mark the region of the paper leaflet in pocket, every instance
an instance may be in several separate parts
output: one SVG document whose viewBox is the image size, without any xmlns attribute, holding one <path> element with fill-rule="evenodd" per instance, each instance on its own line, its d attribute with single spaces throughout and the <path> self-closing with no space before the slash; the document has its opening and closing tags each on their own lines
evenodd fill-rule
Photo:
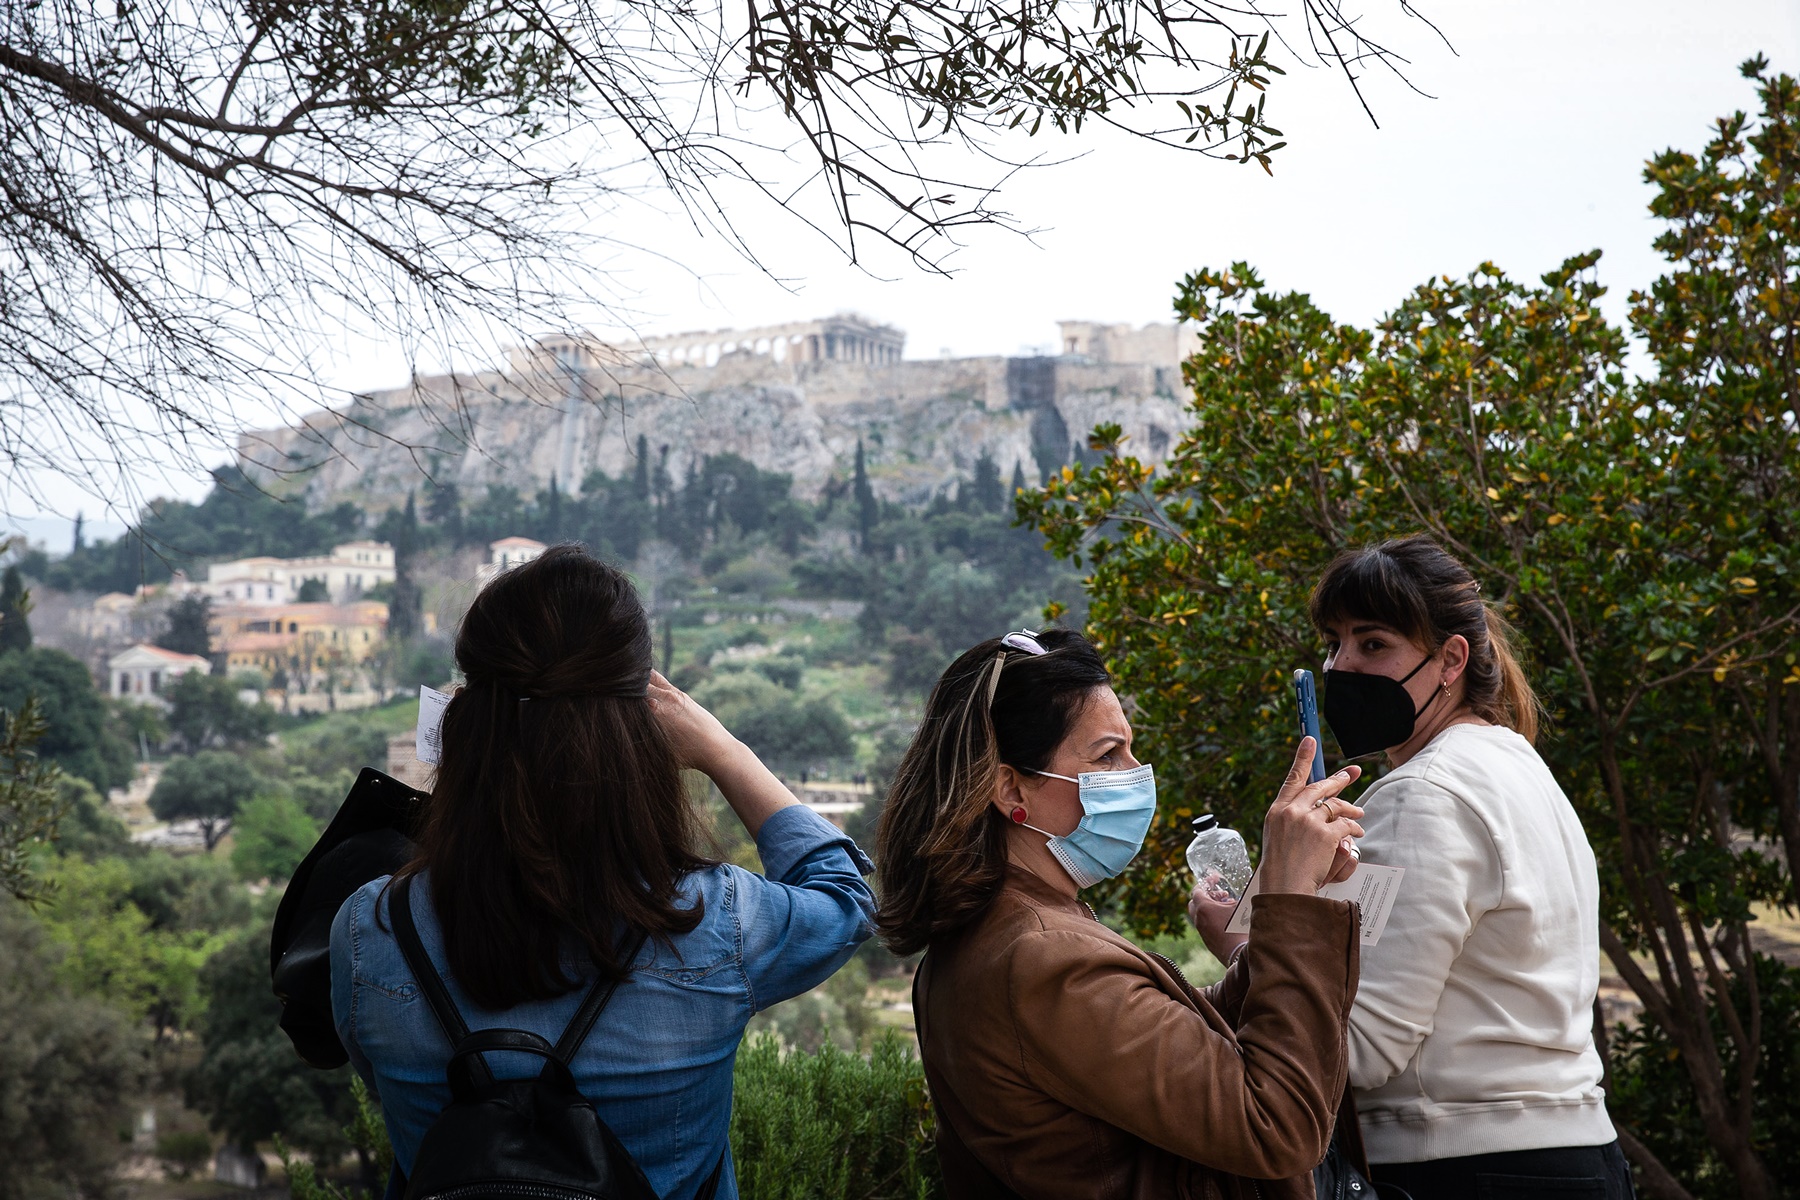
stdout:
<svg viewBox="0 0 1800 1200">
<path fill-rule="evenodd" d="M 451 699 L 450 695 L 422 685 L 420 689 L 420 699 L 418 723 L 416 733 L 415 757 L 421 764 L 438 765 L 441 757 L 441 728 L 445 710 Z"/>
<path fill-rule="evenodd" d="M 1406 869 L 1363 862 L 1345 881 L 1328 885 L 1317 892 L 1320 898 L 1355 901 L 1360 909 L 1360 943 L 1366 946 L 1377 945 L 1385 928 Z M 1249 934 L 1253 917 L 1253 898 L 1259 889 L 1259 879 L 1253 877 L 1224 931 L 1233 934 Z"/>
</svg>

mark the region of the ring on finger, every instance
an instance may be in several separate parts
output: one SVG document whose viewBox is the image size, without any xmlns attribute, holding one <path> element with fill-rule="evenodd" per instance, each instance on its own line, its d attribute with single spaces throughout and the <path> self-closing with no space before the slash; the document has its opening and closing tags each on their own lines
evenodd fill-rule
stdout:
<svg viewBox="0 0 1800 1200">
<path fill-rule="evenodd" d="M 1314 808 L 1325 807 L 1327 811 L 1327 817 L 1326 819 L 1328 823 L 1337 819 L 1335 809 L 1331 804 L 1331 797 L 1322 797 L 1315 802 Z"/>
</svg>

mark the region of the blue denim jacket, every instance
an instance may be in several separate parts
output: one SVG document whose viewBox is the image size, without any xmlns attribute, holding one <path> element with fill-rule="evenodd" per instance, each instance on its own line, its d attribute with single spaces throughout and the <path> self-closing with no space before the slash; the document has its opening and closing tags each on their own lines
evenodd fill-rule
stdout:
<svg viewBox="0 0 1800 1200">
<path fill-rule="evenodd" d="M 871 933 L 874 897 L 861 875 L 873 866 L 844 834 L 804 806 L 790 806 L 770 816 L 756 839 L 767 877 L 727 864 L 696 872 L 682 883 L 684 903 L 702 897 L 706 912 L 700 924 L 665 948 L 649 940 L 572 1064 L 578 1084 L 665 1200 L 692 1198 L 726 1151 L 717 1200 L 738 1196 L 727 1147 L 735 1054 L 751 1014 L 811 989 L 831 975 Z M 337 1029 L 353 1065 L 379 1100 L 399 1168 L 409 1173 L 423 1134 L 450 1100 L 445 1071 L 451 1048 L 394 940 L 383 876 L 355 892 L 337 913 L 331 935 L 332 1002 Z M 556 1041 L 587 992 L 591 970 L 580 988 L 561 997 L 494 1012 L 474 1006 L 449 970 L 428 886 L 410 892 L 419 935 L 470 1029 L 517 1027 Z M 541 1060 L 522 1053 L 486 1055 L 497 1078 L 523 1078 L 541 1069 Z M 583 975 L 583 963 L 571 959 L 569 975 Z"/>
</svg>

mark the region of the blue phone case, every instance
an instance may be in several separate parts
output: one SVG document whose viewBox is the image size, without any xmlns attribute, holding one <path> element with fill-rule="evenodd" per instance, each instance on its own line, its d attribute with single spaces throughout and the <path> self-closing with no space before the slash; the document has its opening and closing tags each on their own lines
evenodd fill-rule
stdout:
<svg viewBox="0 0 1800 1200">
<path fill-rule="evenodd" d="M 1293 677 L 1299 712 L 1301 735 L 1313 737 L 1316 747 L 1310 770 L 1310 782 L 1317 782 L 1325 778 L 1326 774 L 1323 757 L 1323 747 L 1318 717 L 1318 711 L 1313 674 L 1310 670 L 1296 669 Z"/>
</svg>

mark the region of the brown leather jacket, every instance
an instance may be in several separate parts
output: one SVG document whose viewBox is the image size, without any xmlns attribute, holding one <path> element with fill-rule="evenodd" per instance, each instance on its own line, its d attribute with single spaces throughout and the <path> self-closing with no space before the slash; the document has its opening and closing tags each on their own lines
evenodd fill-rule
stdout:
<svg viewBox="0 0 1800 1200">
<path fill-rule="evenodd" d="M 949 1200 L 1017 1196 L 1030 1200 L 1313 1199 L 1312 1168 L 1322 1160 L 1347 1093 L 1346 1023 L 1358 979 L 1357 921 L 1352 904 L 1290 894 L 1258 897 L 1254 939 L 1224 979 L 1205 990 L 1192 989 L 1171 962 L 1135 946 L 1100 923 L 1085 904 L 1057 892 L 1028 871 L 1012 868 L 990 909 L 969 928 L 931 947 L 914 980 L 915 1017 L 938 1122 L 939 1151 Z M 1353 1162 L 1363 1157 L 1352 1119 L 1346 1131 Z"/>
</svg>

